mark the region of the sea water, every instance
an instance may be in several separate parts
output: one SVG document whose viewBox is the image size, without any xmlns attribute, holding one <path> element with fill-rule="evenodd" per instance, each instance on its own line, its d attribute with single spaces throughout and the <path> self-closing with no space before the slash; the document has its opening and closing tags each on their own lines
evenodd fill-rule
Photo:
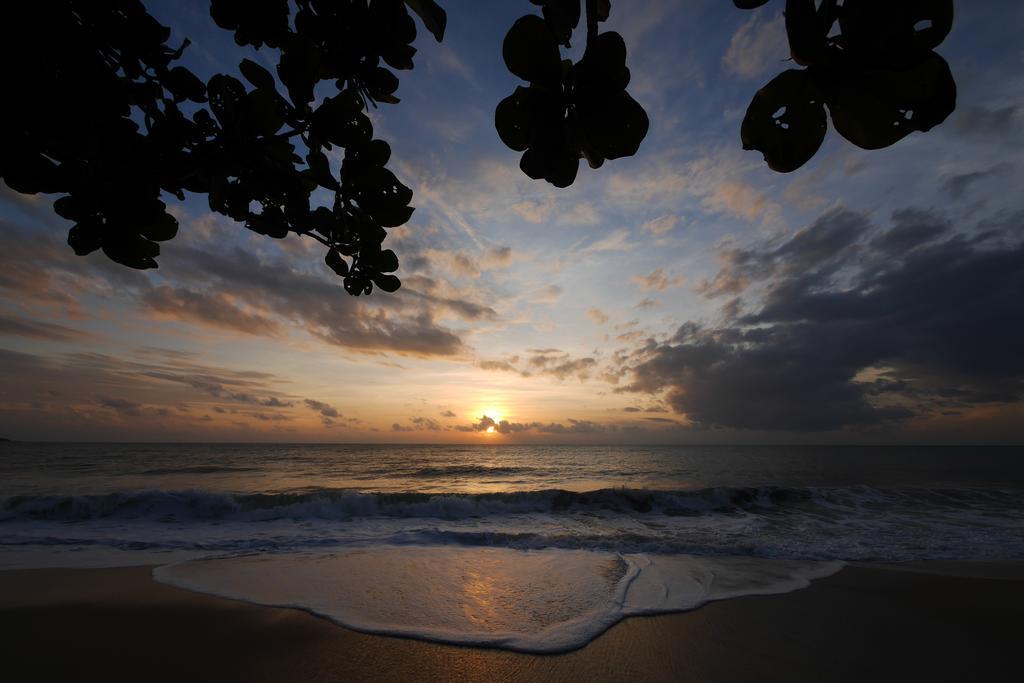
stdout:
<svg viewBox="0 0 1024 683">
<path fill-rule="evenodd" d="M 1011 448 L 644 447 L 22 444 L 0 444 L 0 567 L 158 565 L 154 577 L 172 585 L 263 604 L 298 607 L 364 631 L 538 652 L 561 651 L 581 646 L 624 616 L 690 609 L 714 599 L 795 590 L 853 560 L 881 562 L 934 559 L 1024 559 L 1024 452 Z"/>
</svg>

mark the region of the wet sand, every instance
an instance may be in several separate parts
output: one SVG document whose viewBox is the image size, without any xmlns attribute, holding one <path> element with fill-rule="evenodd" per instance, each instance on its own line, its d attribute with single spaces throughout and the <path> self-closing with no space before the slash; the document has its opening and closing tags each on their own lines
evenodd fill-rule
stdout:
<svg viewBox="0 0 1024 683">
<path fill-rule="evenodd" d="M 47 569 L 0 572 L 0 669 L 5 680 L 74 680 L 361 681 L 606 681 L 951 681 L 958 680 L 1015 681 L 1024 679 L 1024 563 L 926 563 L 894 569 L 881 566 L 852 566 L 808 588 L 784 595 L 747 597 L 713 603 L 688 613 L 626 619 L 580 650 L 560 655 L 531 655 L 361 634 L 300 611 L 265 607 L 193 593 L 153 582 L 150 568 L 84 569 Z"/>
</svg>

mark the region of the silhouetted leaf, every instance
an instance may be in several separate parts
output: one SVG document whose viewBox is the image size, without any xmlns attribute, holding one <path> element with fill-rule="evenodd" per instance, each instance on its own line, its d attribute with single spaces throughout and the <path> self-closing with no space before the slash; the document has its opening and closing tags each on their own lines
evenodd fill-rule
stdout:
<svg viewBox="0 0 1024 683">
<path fill-rule="evenodd" d="M 68 239 L 68 243 L 75 253 L 80 256 L 94 252 L 102 246 L 102 237 L 101 226 L 95 223 L 80 223 L 75 225 L 69 230 Z"/>
<path fill-rule="evenodd" d="M 820 95 L 814 87 L 806 70 L 789 70 L 779 75 L 757 93 L 749 106 L 741 128 L 741 137 L 744 149 L 761 151 L 771 169 L 781 172 L 791 172 L 806 163 L 819 149 L 827 130 L 826 114 Z"/>
<path fill-rule="evenodd" d="M 535 15 L 526 15 L 517 20 L 508 32 L 503 43 L 503 57 L 508 70 L 525 81 L 549 85 L 558 84 L 560 80 L 561 60 L 557 42 L 542 18 Z"/>
<path fill-rule="evenodd" d="M 363 105 L 356 90 L 350 89 L 339 93 L 335 98 L 327 98 L 314 113 L 312 119 L 312 132 L 317 138 L 346 147 L 359 145 L 368 141 L 372 135 L 372 126 L 368 118 L 362 114 Z"/>
<path fill-rule="evenodd" d="M 265 206 L 260 214 L 250 213 L 246 225 L 247 228 L 255 232 L 269 236 L 276 239 L 282 239 L 288 235 L 288 226 L 286 218 L 279 208 L 272 206 Z"/>
<path fill-rule="evenodd" d="M 9 164 L 4 171 L 4 180 L 11 189 L 24 194 L 49 193 L 63 191 L 62 173 L 59 167 L 50 160 L 38 153 L 31 153 L 23 155 L 15 155 L 9 160 Z"/>
<path fill-rule="evenodd" d="M 292 103 L 297 107 L 304 108 L 313 98 L 313 89 L 318 79 L 321 62 L 321 57 L 319 52 L 307 36 L 291 34 L 282 52 L 277 69 L 279 77 L 287 90 Z"/>
<path fill-rule="evenodd" d="M 160 254 L 159 245 L 135 233 L 123 232 L 115 236 L 109 234 L 104 237 L 102 243 L 102 250 L 111 260 L 135 269 L 145 269 L 156 268 L 158 264 L 154 258 Z"/>
<path fill-rule="evenodd" d="M 166 213 L 160 213 L 155 215 L 151 221 L 139 226 L 139 232 L 149 239 L 156 241 L 166 241 L 172 239 L 176 236 L 178 228 L 178 221 L 172 216 Z"/>
<path fill-rule="evenodd" d="M 60 216 L 69 220 L 77 221 L 85 217 L 85 210 L 80 201 L 76 201 L 74 197 L 70 196 L 63 196 L 54 201 L 53 206 L 54 211 Z"/>
<path fill-rule="evenodd" d="M 236 79 L 219 73 L 210 79 L 207 86 L 207 94 L 209 98 L 211 109 L 222 127 L 232 127 L 236 120 L 239 103 L 246 94 L 244 86 Z"/>
<path fill-rule="evenodd" d="M 942 122 L 954 111 L 956 104 L 956 86 L 946 61 L 934 52 L 925 61 L 904 70 L 865 70 L 851 75 L 835 87 L 828 102 L 833 123 L 837 131 L 854 144 L 865 149 L 879 149 L 891 145 L 914 131 L 927 131 Z"/>
<path fill-rule="evenodd" d="M 543 5 L 543 16 L 548 25 L 554 33 L 558 42 L 569 47 L 572 32 L 578 25 L 581 14 L 581 0 L 543 0 L 543 2 L 534 2 Z"/>
<path fill-rule="evenodd" d="M 574 70 L 578 86 L 596 91 L 612 93 L 624 90 L 629 85 L 630 73 L 625 64 L 627 53 L 624 41 L 618 32 L 606 32 L 598 35 L 588 47 L 584 57 Z"/>
<path fill-rule="evenodd" d="M 523 151 L 528 148 L 533 135 L 535 124 L 536 91 L 518 85 L 513 94 L 501 101 L 495 111 L 495 126 L 503 143 L 510 148 L 516 151 Z"/>
<path fill-rule="evenodd" d="M 374 283 L 381 289 L 386 292 L 393 293 L 399 289 L 401 285 L 400 279 L 394 275 L 386 274 L 374 274 L 372 278 Z"/>
<path fill-rule="evenodd" d="M 306 157 L 309 167 L 319 185 L 334 190 L 340 190 L 340 183 L 334 178 L 330 168 L 329 162 L 325 154 L 319 150 L 312 150 Z"/>
<path fill-rule="evenodd" d="M 838 19 L 841 31 L 840 44 L 851 59 L 858 60 L 863 66 L 906 65 L 925 55 L 943 41 L 951 29 L 954 11 L 952 0 L 902 0 L 898 2 L 879 2 L 875 0 L 846 0 Z"/>
<path fill-rule="evenodd" d="M 175 96 L 176 101 L 190 100 L 194 102 L 201 103 L 206 101 L 206 87 L 202 81 L 186 68 L 179 66 L 169 70 L 164 79 L 165 84 Z"/>
<path fill-rule="evenodd" d="M 614 95 L 598 100 L 590 106 L 580 106 L 578 110 L 580 123 L 589 148 L 600 154 L 603 158 L 611 160 L 635 154 L 647 133 L 649 126 L 649 119 L 644 109 L 625 90 Z"/>
<path fill-rule="evenodd" d="M 288 21 L 289 9 L 287 0 L 260 0 L 256 2 L 249 0 L 211 0 L 210 15 L 221 28 L 235 31 L 235 42 L 239 45 L 250 44 L 258 48 L 264 43 L 272 47 L 279 47 L 282 37 L 288 32 Z"/>
<path fill-rule="evenodd" d="M 406 4 L 418 15 L 426 27 L 433 35 L 438 42 L 442 42 L 447 20 L 446 12 L 433 0 L 405 0 Z"/>
<path fill-rule="evenodd" d="M 370 95 L 374 100 L 395 104 L 399 102 L 399 98 L 395 97 L 393 94 L 397 89 L 399 85 L 399 79 L 390 71 L 383 67 L 375 67 L 365 79 L 365 83 Z"/>
<path fill-rule="evenodd" d="M 240 63 L 239 67 L 242 74 L 253 86 L 273 91 L 275 88 L 275 81 L 272 74 L 266 68 L 245 57 Z"/>
<path fill-rule="evenodd" d="M 818 12 L 814 0 L 786 0 L 785 23 L 791 55 L 796 63 L 805 66 L 826 62 L 829 52 L 829 44 L 827 38 L 829 27 Z"/>
<path fill-rule="evenodd" d="M 326 264 L 337 274 L 343 277 L 347 275 L 349 271 L 348 264 L 337 250 L 332 248 L 333 249 L 328 250 L 325 260 Z"/>
<path fill-rule="evenodd" d="M 277 132 L 284 124 L 282 105 L 275 92 L 260 88 L 249 92 L 245 97 L 240 107 L 243 125 L 256 136 L 269 136 Z"/>
<path fill-rule="evenodd" d="M 534 179 L 543 179 L 558 187 L 567 187 L 573 183 L 577 174 L 580 154 L 570 143 L 563 127 L 553 129 L 544 129 L 528 150 L 523 155 L 520 162 L 520 168 L 528 176 Z"/>
<path fill-rule="evenodd" d="M 391 149 L 387 142 L 383 140 L 372 140 L 358 148 L 357 154 L 360 161 L 369 165 L 382 167 L 386 165 L 390 158 L 391 154 Z"/>
<path fill-rule="evenodd" d="M 393 250 L 388 249 L 381 251 L 375 260 L 376 269 L 381 272 L 388 273 L 396 271 L 399 267 L 399 261 L 397 256 Z"/>
</svg>

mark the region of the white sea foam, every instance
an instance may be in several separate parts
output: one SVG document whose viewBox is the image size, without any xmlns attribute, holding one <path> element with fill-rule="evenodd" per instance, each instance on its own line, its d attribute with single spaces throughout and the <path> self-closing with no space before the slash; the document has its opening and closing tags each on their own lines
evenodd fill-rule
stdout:
<svg viewBox="0 0 1024 683">
<path fill-rule="evenodd" d="M 750 558 L 633 554 L 557 549 L 525 551 L 491 547 L 471 548 L 452 546 L 380 546 L 325 554 L 264 555 L 188 562 L 156 568 L 154 575 L 158 581 L 201 592 L 262 604 L 304 609 L 354 629 L 374 633 L 405 636 L 450 643 L 490 646 L 528 652 L 562 652 L 580 647 L 626 616 L 689 610 L 713 600 L 745 595 L 783 593 L 807 586 L 811 580 L 836 573 L 842 562 L 779 561 Z"/>
</svg>

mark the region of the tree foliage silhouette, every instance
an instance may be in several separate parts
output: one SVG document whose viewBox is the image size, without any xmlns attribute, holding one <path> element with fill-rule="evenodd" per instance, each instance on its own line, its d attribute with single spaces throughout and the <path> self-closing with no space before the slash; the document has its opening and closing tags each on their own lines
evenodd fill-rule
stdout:
<svg viewBox="0 0 1024 683">
<path fill-rule="evenodd" d="M 944 121 L 956 108 L 956 86 L 947 62 L 934 51 L 951 31 L 954 13 L 953 0 L 822 0 L 786 0 L 785 24 L 793 61 L 807 68 L 784 71 L 758 92 L 748 108 L 740 133 L 744 149 L 761 151 L 771 169 L 782 172 L 794 171 L 812 158 L 822 144 L 827 128 L 826 105 L 835 129 L 851 143 L 868 150 L 888 147 L 914 131 L 927 131 Z M 750 9 L 764 5 L 770 0 L 733 0 L 737 8 Z"/>
<path fill-rule="evenodd" d="M 208 195 L 210 209 L 244 223 L 250 230 L 279 239 L 294 231 L 320 241 L 327 249 L 325 260 L 352 295 L 399 288 L 397 255 L 381 247 L 387 228 L 404 224 L 412 214 L 411 193 L 386 167 L 391 151 L 387 142 L 375 139 L 366 108 L 378 102 L 395 103 L 399 80 L 390 69 L 412 69 L 416 28 L 410 8 L 439 41 L 445 29 L 446 13 L 432 0 L 385 0 L 365 1 L 294 0 L 294 17 L 288 0 L 211 0 L 210 11 L 216 24 L 233 32 L 237 44 L 278 49 L 277 77 L 288 96 L 282 96 L 272 72 L 245 58 L 239 68 L 250 88 L 231 75 L 217 74 L 204 83 L 185 67 L 173 65 L 187 46 L 167 47 L 170 30 L 148 14 L 139 0 L 56 0 L 10 3 L 5 9 L 2 52 L 10 74 L 7 89 L 18 97 L 6 130 L 0 174 L 11 188 L 24 193 L 63 193 L 53 206 L 58 214 L 74 222 L 67 241 L 78 255 L 101 250 L 114 261 L 139 269 L 155 267 L 160 242 L 174 238 L 178 224 L 159 197 L 163 191 L 183 199 L 185 191 Z M 332 205 L 312 207 L 309 196 L 319 187 L 334 193 Z M 333 92 L 313 107 L 315 91 L 322 81 L 334 82 Z M 326 153 L 336 147 L 345 152 L 337 171 Z"/>
<path fill-rule="evenodd" d="M 533 4 L 542 6 L 543 16 L 527 15 L 517 20 L 504 39 L 503 59 L 510 72 L 531 84 L 527 87 L 520 86 L 499 104 L 495 113 L 495 124 L 502 141 L 511 149 L 524 152 L 520 164 L 522 171 L 533 179 L 544 179 L 558 187 L 567 187 L 575 181 L 580 158 L 585 158 L 593 169 L 599 168 L 605 161 L 635 154 L 649 128 L 647 113 L 625 90 L 631 75 L 626 65 L 626 45 L 620 34 L 613 32 L 598 33 L 598 23 L 607 20 L 610 10 L 609 0 L 586 0 L 586 47 L 583 57 L 576 64 L 561 58 L 559 44 L 571 47 L 570 39 L 579 22 L 581 14 L 580 0 L 530 0 Z"/>
<path fill-rule="evenodd" d="M 5 20 L 0 26 L 0 53 L 6 66 L 7 124 L 1 133 L 0 178 L 17 192 L 59 194 L 53 210 L 72 223 L 67 242 L 80 256 L 99 250 L 118 263 L 141 269 L 156 267 L 161 242 L 174 238 L 179 225 L 160 197 L 165 193 L 184 200 L 186 191 L 207 196 L 210 209 L 274 239 L 292 232 L 320 241 L 326 249 L 325 261 L 352 295 L 399 289 L 397 255 L 382 246 L 389 229 L 409 221 L 412 192 L 386 167 L 392 151 L 386 141 L 375 139 L 367 107 L 398 103 L 396 70 L 412 69 L 417 31 L 414 13 L 438 42 L 444 37 L 447 15 L 433 0 L 211 0 L 210 13 L 217 26 L 232 32 L 237 45 L 276 50 L 276 75 L 248 58 L 239 62 L 241 77 L 218 73 L 205 82 L 177 63 L 190 41 L 169 47 L 170 30 L 149 15 L 140 0 L 18 0 L 5 4 Z M 795 61 L 808 67 L 783 73 L 755 95 L 741 129 L 744 147 L 762 150 L 771 168 L 789 172 L 813 157 L 826 130 L 825 104 L 839 133 L 864 148 L 887 147 L 913 130 L 926 130 L 942 121 L 955 105 L 955 85 L 944 60 L 932 51 L 948 33 L 952 22 L 952 0 L 844 0 L 786 0 L 786 26 Z M 649 127 L 647 113 L 626 91 L 630 78 L 624 41 L 618 33 L 597 30 L 610 14 L 611 0 L 530 0 L 542 13 L 519 18 L 506 35 L 502 50 L 508 70 L 526 82 L 496 107 L 495 126 L 504 144 L 523 153 L 520 165 L 526 175 L 565 188 L 575 180 L 581 157 L 596 169 L 605 161 L 635 154 Z M 585 53 L 577 63 L 561 58 L 585 15 Z M 313 206 L 311 195 L 319 189 L 334 194 L 328 205 Z M 755 8 L 768 0 L 733 0 L 738 7 Z M 842 33 L 829 35 L 837 21 Z"/>
</svg>

